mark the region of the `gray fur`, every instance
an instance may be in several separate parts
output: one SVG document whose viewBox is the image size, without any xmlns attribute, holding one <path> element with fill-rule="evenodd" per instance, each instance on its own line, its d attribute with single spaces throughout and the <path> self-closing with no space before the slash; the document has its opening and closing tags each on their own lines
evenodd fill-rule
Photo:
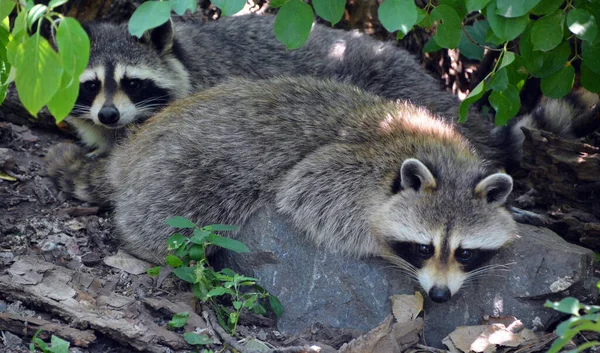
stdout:
<svg viewBox="0 0 600 353">
<path fill-rule="evenodd" d="M 451 245 L 457 247 L 466 242 L 496 249 L 513 238 L 514 223 L 509 213 L 499 202 L 490 202 L 476 192 L 476 185 L 494 172 L 473 152 L 469 143 L 451 126 L 432 116 L 425 110 L 406 103 L 387 102 L 351 86 L 308 78 L 280 78 L 266 81 L 235 80 L 200 93 L 167 108 L 144 124 L 123 146 L 118 146 L 108 158 L 105 174 L 110 188 L 116 229 L 123 248 L 136 256 L 154 262 L 160 262 L 166 254 L 166 238 L 176 231 L 164 224 L 165 219 L 177 215 L 187 217 L 200 225 L 218 223 L 242 226 L 253 213 L 267 204 L 275 205 L 277 211 L 290 217 L 294 224 L 318 245 L 359 257 L 383 256 L 397 263 L 401 260 L 392 254 L 389 243 L 396 241 L 434 241 L 435 235 L 452 237 Z M 431 174 L 435 188 L 394 190 L 403 162 L 418 165 L 417 173 Z M 446 284 L 455 292 L 463 282 L 461 278 Z M 449 234 L 439 235 L 440 229 L 447 229 Z"/>
<path fill-rule="evenodd" d="M 459 102 L 451 93 L 442 91 L 439 83 L 421 69 L 413 55 L 391 43 L 376 41 L 365 35 L 355 32 L 346 32 L 319 25 L 314 26 L 308 41 L 305 45 L 296 50 L 288 50 L 273 36 L 274 16 L 247 15 L 222 19 L 204 24 L 194 23 L 174 23 L 175 32 L 173 48 L 165 53 L 157 53 L 151 42 L 141 42 L 129 35 L 125 25 L 103 24 L 90 26 L 93 42 L 90 67 L 110 62 L 136 66 L 144 66 L 156 68 L 156 84 L 164 86 L 191 86 L 191 92 L 211 87 L 231 77 L 259 79 L 281 76 L 307 75 L 322 78 L 328 78 L 355 85 L 365 90 L 385 98 L 407 100 L 442 115 L 449 120 L 456 120 Z M 459 127 L 486 158 L 502 163 L 508 158 L 503 134 L 496 134 L 494 139 L 489 138 L 493 126 L 473 110 L 467 123 Z M 180 60 L 189 75 L 189 82 L 183 82 L 170 66 L 173 60 Z M 139 123 L 152 114 L 140 115 Z M 106 128 L 96 125 L 99 134 Z M 108 133 L 107 138 L 115 135 Z M 255 91 L 257 96 L 262 92 Z"/>
</svg>

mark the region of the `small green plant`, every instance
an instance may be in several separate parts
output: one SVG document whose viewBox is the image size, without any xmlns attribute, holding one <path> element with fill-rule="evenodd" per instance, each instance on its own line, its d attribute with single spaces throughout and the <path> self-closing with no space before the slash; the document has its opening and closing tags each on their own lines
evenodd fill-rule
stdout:
<svg viewBox="0 0 600 353">
<path fill-rule="evenodd" d="M 226 268 L 217 272 L 210 265 L 207 258 L 206 251 L 209 246 L 216 246 L 236 252 L 249 252 L 248 248 L 242 243 L 233 239 L 220 236 L 214 232 L 235 231 L 237 227 L 217 224 L 200 227 L 184 217 L 173 217 L 165 222 L 175 228 L 192 230 L 192 236 L 187 237 L 180 233 L 176 233 L 168 239 L 167 246 L 172 253 L 165 258 L 166 264 L 174 268 L 173 273 L 182 280 L 191 284 L 193 293 L 201 301 L 212 305 L 222 326 L 235 335 L 240 314 L 244 309 L 258 314 L 265 315 L 267 311 L 263 303 L 268 305 L 278 318 L 284 309 L 278 299 L 256 283 L 258 279 L 238 274 L 231 270 Z M 186 313 L 179 313 L 169 323 L 169 327 L 183 327 L 187 321 Z M 147 270 L 148 275 L 155 276 L 160 272 L 160 267 L 155 267 Z M 233 310 L 222 304 L 219 298 L 230 299 Z M 196 342 L 200 342 L 205 338 L 188 335 L 188 339 Z M 191 344 L 204 344 L 202 343 L 193 343 L 187 342 Z"/>
<path fill-rule="evenodd" d="M 558 337 L 553 343 L 547 353 L 556 353 L 562 350 L 565 345 L 578 334 L 584 331 L 600 333 L 600 306 L 582 304 L 576 299 L 572 297 L 567 297 L 558 302 L 554 302 L 546 301 L 545 306 L 551 308 L 560 312 L 573 315 L 572 317 L 559 324 L 556 329 L 556 333 Z M 588 341 L 567 353 L 573 353 L 580 352 L 595 346 L 599 346 L 600 342 L 596 340 Z M 600 281 L 597 285 L 600 290 Z"/>
<path fill-rule="evenodd" d="M 68 353 L 70 343 L 56 336 L 52 335 L 50 346 L 41 339 L 38 336 L 42 330 L 40 328 L 33 337 L 31 342 L 29 346 L 31 352 L 36 352 L 38 348 L 44 353 Z"/>
</svg>

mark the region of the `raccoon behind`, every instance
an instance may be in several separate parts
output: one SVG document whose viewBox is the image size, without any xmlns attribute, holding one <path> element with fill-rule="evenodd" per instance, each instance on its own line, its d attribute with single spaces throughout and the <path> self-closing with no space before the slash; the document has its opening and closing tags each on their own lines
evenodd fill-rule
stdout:
<svg viewBox="0 0 600 353">
<path fill-rule="evenodd" d="M 163 222 L 174 215 L 187 217 L 197 224 L 222 223 L 242 226 L 251 215 L 266 204 L 272 204 L 318 245 L 356 256 L 381 256 L 411 271 L 434 300 L 445 301 L 458 290 L 470 271 L 476 268 L 513 237 L 514 221 L 503 205 L 512 188 L 511 176 L 495 172 L 474 153 L 470 144 L 450 125 L 409 103 L 389 102 L 349 85 L 309 78 L 279 78 L 265 81 L 236 80 L 204 91 L 168 107 L 141 126 L 99 166 L 104 176 L 94 178 L 99 183 L 107 183 L 107 197 L 113 206 L 117 234 L 123 248 L 136 256 L 157 263 L 166 255 L 166 240 L 174 231 Z"/>
<path fill-rule="evenodd" d="M 274 16 L 247 15 L 222 19 L 204 24 L 169 22 L 148 32 L 139 40 L 128 34 L 126 25 L 99 23 L 86 25 L 92 44 L 89 67 L 80 78 L 81 83 L 80 94 L 76 107 L 67 121 L 73 124 L 85 144 L 96 149 L 91 155 L 100 155 L 110 150 L 126 131 L 125 126 L 143 122 L 157 111 L 174 100 L 225 81 L 229 76 L 253 79 L 300 75 L 327 78 L 354 85 L 384 98 L 407 100 L 442 115 L 447 119 L 456 119 L 459 101 L 452 94 L 441 90 L 438 82 L 422 70 L 412 54 L 390 43 L 379 42 L 359 33 L 337 30 L 318 25 L 314 25 L 308 42 L 297 50 L 288 50 L 273 36 Z M 506 150 L 515 145 L 504 141 L 518 131 L 510 131 L 506 134 L 494 132 L 490 140 L 491 124 L 473 111 L 468 123 L 459 127 L 486 158 L 503 163 L 519 150 Z"/>
</svg>

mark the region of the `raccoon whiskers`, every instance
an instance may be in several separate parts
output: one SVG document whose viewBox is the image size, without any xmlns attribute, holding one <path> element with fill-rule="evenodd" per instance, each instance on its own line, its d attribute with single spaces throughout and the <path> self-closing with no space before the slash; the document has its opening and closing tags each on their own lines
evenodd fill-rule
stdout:
<svg viewBox="0 0 600 353">
<path fill-rule="evenodd" d="M 507 264 L 496 264 L 484 266 L 468 273 L 466 279 L 465 277 L 465 282 L 473 281 L 477 279 L 482 277 L 489 276 L 503 277 L 506 273 L 510 271 L 509 266 L 515 263 L 509 263 Z M 504 273 L 497 273 L 502 272 Z"/>
<path fill-rule="evenodd" d="M 88 106 L 83 105 L 79 104 L 75 104 L 73 109 L 71 112 L 71 114 L 75 114 L 79 115 L 88 114 L 90 113 L 90 107 Z"/>
<path fill-rule="evenodd" d="M 418 269 L 414 266 L 401 258 L 391 255 L 384 254 L 380 256 L 388 261 L 393 266 L 389 266 L 407 275 L 414 280 L 418 281 Z"/>
</svg>

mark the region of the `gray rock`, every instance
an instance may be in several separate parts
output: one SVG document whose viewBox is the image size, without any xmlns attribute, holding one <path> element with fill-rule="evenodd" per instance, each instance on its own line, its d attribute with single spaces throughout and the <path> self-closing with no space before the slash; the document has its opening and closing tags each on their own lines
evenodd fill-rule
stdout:
<svg viewBox="0 0 600 353">
<path fill-rule="evenodd" d="M 394 294 L 412 294 L 421 287 L 386 262 L 377 259 L 357 260 L 316 248 L 297 231 L 286 219 L 270 209 L 266 209 L 253 217 L 241 231 L 239 239 L 251 249 L 251 254 L 222 254 L 219 264 L 258 278 L 260 284 L 279 298 L 286 310 L 277 324 L 282 333 L 297 334 L 317 323 L 336 328 L 352 328 L 367 331 L 375 327 L 391 313 L 390 296 Z M 425 339 L 428 344 L 440 347 L 442 339 L 458 326 L 480 324 L 484 315 L 517 317 L 529 328 L 541 324 L 547 326 L 560 317 L 557 313 L 542 306 L 546 299 L 557 300 L 567 295 L 574 296 L 583 301 L 593 302 L 597 296 L 596 280 L 593 275 L 593 251 L 568 243 L 550 230 L 520 224 L 519 231 L 521 238 L 502 251 L 492 260 L 492 264 L 511 264 L 508 271 L 497 271 L 465 286 L 447 303 L 437 304 L 426 298 L 424 306 L 425 313 Z"/>
</svg>

